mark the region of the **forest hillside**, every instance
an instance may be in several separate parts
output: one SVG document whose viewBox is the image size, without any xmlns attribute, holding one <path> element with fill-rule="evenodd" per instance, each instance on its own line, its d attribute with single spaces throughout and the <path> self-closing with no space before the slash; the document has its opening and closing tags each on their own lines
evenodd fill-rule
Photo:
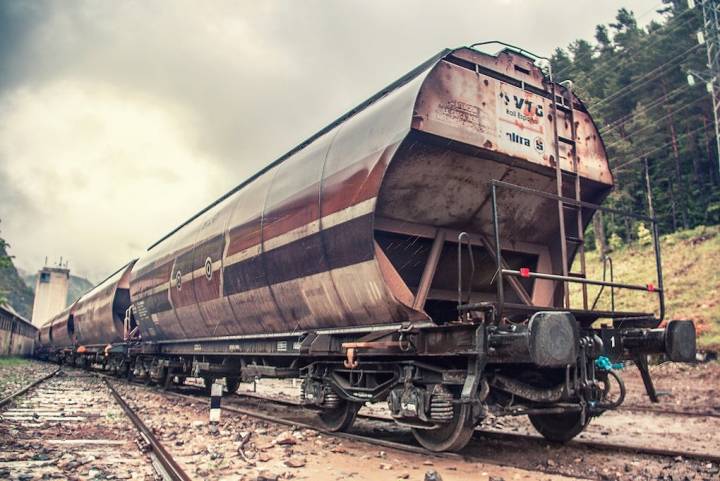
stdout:
<svg viewBox="0 0 720 481">
<path fill-rule="evenodd" d="M 688 74 L 706 75 L 706 46 L 698 42 L 697 32 L 702 29 L 702 12 L 699 7 L 689 8 L 686 0 L 676 1 L 665 0 L 665 7 L 660 10 L 663 20 L 653 21 L 641 28 L 635 14 L 627 9 L 620 9 L 614 23 L 596 26 L 594 40 L 581 39 L 555 51 L 552 60 L 555 81 L 571 80 L 575 91 L 589 109 L 603 137 L 615 178 L 616 187 L 605 205 L 635 212 L 648 212 L 648 203 L 644 165 L 647 160 L 653 202 L 661 234 L 720 223 L 720 167 L 716 150 L 712 103 L 704 82 L 697 77 L 694 85 L 688 85 Z M 630 242 L 637 239 L 638 226 L 632 221 L 610 215 L 603 219 L 605 238 L 615 237 L 617 242 Z M 652 10 L 640 15 L 652 14 Z"/>
</svg>

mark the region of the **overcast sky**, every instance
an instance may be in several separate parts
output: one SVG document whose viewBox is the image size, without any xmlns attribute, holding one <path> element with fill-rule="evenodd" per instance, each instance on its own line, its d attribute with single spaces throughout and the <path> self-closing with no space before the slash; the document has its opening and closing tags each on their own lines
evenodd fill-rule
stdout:
<svg viewBox="0 0 720 481">
<path fill-rule="evenodd" d="M 661 0 L 584 0 L 368 1 L 80 1 L 27 2 L 4 0 L 0 3 L 0 233 L 9 243 L 18 267 L 35 272 L 45 260 L 69 259 L 71 271 L 97 281 L 127 261 L 199 209 L 361 101 L 441 49 L 497 38 L 546 55 L 578 38 L 591 38 L 596 24 L 611 22 L 618 8 L 627 6 L 646 24 Z"/>
</svg>

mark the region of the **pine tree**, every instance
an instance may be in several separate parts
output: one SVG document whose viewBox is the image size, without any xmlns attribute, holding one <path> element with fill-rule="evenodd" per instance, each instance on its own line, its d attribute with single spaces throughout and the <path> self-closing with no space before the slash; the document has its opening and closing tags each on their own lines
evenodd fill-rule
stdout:
<svg viewBox="0 0 720 481">
<path fill-rule="evenodd" d="M 615 188 L 608 200 L 609 206 L 626 211 L 647 212 L 647 199 L 643 168 L 643 162 L 647 159 L 656 216 L 660 233 L 720 222 L 720 176 L 718 172 L 711 100 L 702 86 L 689 87 L 686 80 L 688 70 L 702 71 L 706 68 L 704 46 L 697 44 L 696 33 L 702 26 L 702 15 L 699 9 L 689 10 L 686 2 L 678 0 L 664 0 L 664 6 L 657 11 L 663 18 L 640 28 L 632 10 L 619 9 L 614 22 L 596 27 L 593 43 L 582 39 L 574 41 L 566 49 L 556 48 L 552 58 L 555 80 L 572 79 L 576 93 L 583 99 L 600 130 L 614 175 Z M 639 227 L 629 219 L 607 214 L 601 223 L 611 244 L 626 243 L 638 238 Z"/>
<path fill-rule="evenodd" d="M 4 239 L 0 237 L 0 269 L 12 266 L 12 261 L 11 256 L 5 255 L 6 249 L 9 245 Z M 0 306 L 8 302 L 2 291 L 0 291 Z"/>
</svg>

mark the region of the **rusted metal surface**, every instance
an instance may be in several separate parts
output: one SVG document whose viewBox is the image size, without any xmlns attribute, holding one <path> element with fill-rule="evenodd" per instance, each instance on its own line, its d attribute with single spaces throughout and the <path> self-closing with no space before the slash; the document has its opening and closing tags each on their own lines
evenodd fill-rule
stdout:
<svg viewBox="0 0 720 481">
<path fill-rule="evenodd" d="M 126 309 L 130 306 L 129 285 L 130 273 L 135 261 L 132 261 L 107 279 L 82 296 L 76 303 L 73 315 L 77 342 L 82 345 L 103 345 L 123 340 L 123 321 Z"/>
<path fill-rule="evenodd" d="M 516 158 L 548 168 L 554 168 L 557 163 L 553 124 L 557 120 L 559 137 L 571 138 L 570 116 L 566 109 L 560 110 L 556 120 L 552 115 L 551 84 L 545 81 L 540 70 L 529 58 L 506 51 L 495 57 L 467 49 L 458 49 L 439 63 L 425 82 L 418 98 L 412 125 L 417 129 L 484 149 L 490 153 Z M 584 110 L 575 112 L 578 137 L 578 170 L 583 177 L 608 185 L 612 185 L 612 177 L 599 134 L 579 100 L 573 95 L 573 101 Z M 572 170 L 572 148 L 561 141 L 558 146 L 561 167 L 568 171 Z M 556 85 L 557 94 L 566 92 L 564 87 Z"/>
<path fill-rule="evenodd" d="M 38 328 L 18 314 L 11 308 L 0 305 L 0 356 L 32 356 L 35 343 L 38 338 Z"/>
<path fill-rule="evenodd" d="M 138 262 L 131 281 L 131 294 L 138 311 L 144 338 L 157 339 L 189 338 L 285 331 L 301 328 L 356 326 L 421 317 L 408 306 L 412 299 L 397 299 L 387 284 L 375 255 L 372 215 L 383 175 L 400 142 L 409 131 L 413 104 L 423 77 L 419 76 L 339 125 L 184 227 Z"/>
<path fill-rule="evenodd" d="M 49 345 L 55 348 L 67 348 L 75 346 L 76 342 L 76 338 L 74 326 L 74 320 L 73 316 L 75 311 L 76 303 L 74 303 L 55 316 L 42 327 L 49 326 L 48 337 Z"/>
<path fill-rule="evenodd" d="M 499 179 L 552 192 L 554 166 L 549 83 L 527 57 L 505 51 L 496 57 L 461 48 L 437 58 L 338 121 L 185 224 L 136 263 L 130 282 L 130 292 L 144 340 L 187 339 L 356 326 L 429 319 L 423 304 L 436 293 L 448 290 L 442 280 L 453 276 L 443 271 L 450 239 L 430 247 L 439 272 L 427 272 L 413 284 L 376 241 L 375 220 L 381 218 L 426 227 L 430 232 L 466 230 L 488 237 L 491 218 L 486 181 Z M 559 244 L 551 240 L 557 236 L 558 219 L 546 219 L 550 202 L 503 192 L 500 202 L 504 206 L 503 245 L 531 244 L 532 248 L 507 264 L 514 269 L 527 259 L 534 259 L 532 267 L 553 272 L 560 270 Z M 577 113 L 579 170 L 588 201 L 599 201 L 613 182 L 597 131 L 582 107 Z M 537 280 L 533 286 L 513 285 L 519 301 L 551 306 L 559 293 L 550 281 Z M 572 160 L 567 146 L 558 146 L 561 167 L 570 169 Z M 491 282 L 490 264 L 480 265 L 480 284 Z M 570 135 L 571 127 L 561 118 L 557 119 L 560 135 Z"/>
</svg>

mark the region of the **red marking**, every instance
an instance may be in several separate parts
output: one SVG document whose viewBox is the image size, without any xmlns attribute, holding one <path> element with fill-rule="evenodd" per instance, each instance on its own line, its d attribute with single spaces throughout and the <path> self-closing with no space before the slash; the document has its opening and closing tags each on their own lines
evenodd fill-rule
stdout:
<svg viewBox="0 0 720 481">
<path fill-rule="evenodd" d="M 520 267 L 520 276 L 522 277 L 529 278 L 530 276 L 530 269 L 526 267 L 522 267 L 521 269 Z"/>
<path fill-rule="evenodd" d="M 653 292 L 655 291 L 655 287 L 654 284 L 650 283 L 648 284 L 647 285 L 647 289 L 649 292 Z"/>
</svg>

